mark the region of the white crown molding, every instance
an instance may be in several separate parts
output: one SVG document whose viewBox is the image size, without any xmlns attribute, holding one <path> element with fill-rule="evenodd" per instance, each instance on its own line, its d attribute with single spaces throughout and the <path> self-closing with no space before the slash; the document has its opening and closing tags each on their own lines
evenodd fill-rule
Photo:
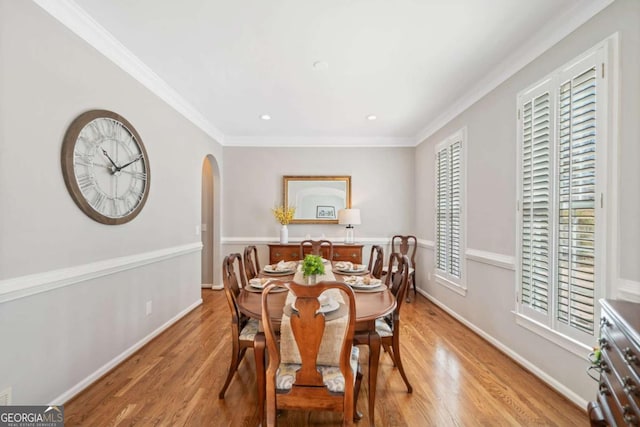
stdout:
<svg viewBox="0 0 640 427">
<path fill-rule="evenodd" d="M 412 147 L 416 146 L 414 138 L 408 137 L 404 138 L 384 137 L 297 137 L 285 136 L 281 137 L 275 136 L 226 136 L 224 145 L 234 147 L 286 147 L 290 148 L 301 147 L 343 148 L 384 147 Z"/>
<path fill-rule="evenodd" d="M 515 351 L 462 316 L 431 295 L 421 289 L 417 290 L 425 297 L 482 338 L 490 343 L 513 360 L 535 375 L 544 382 L 578 406 L 585 409 L 588 402 L 574 392 Z"/>
<path fill-rule="evenodd" d="M 195 252 L 199 252 L 202 248 L 201 242 L 183 245 L 124 257 L 115 258 L 82 265 L 8 279 L 0 280 L 0 303 L 6 302 L 67 286 L 134 268 L 169 259 Z"/>
<path fill-rule="evenodd" d="M 219 143 L 223 145 L 224 135 L 215 126 L 143 62 L 129 50 L 76 3 L 72 0 L 33 0 L 36 4 L 122 69 L 161 99 Z"/>
<path fill-rule="evenodd" d="M 203 300 L 200 298 L 156 329 L 101 367 L 53 400 L 49 405 L 63 405 L 79 393 L 92 384 L 98 379 L 121 363 L 153 339 L 171 326 L 194 309 L 201 305 Z"/>
<path fill-rule="evenodd" d="M 414 140 L 414 145 L 417 146 L 471 106 L 553 46 L 605 8 L 615 0 L 593 0 L 589 2 L 578 2 L 574 7 L 563 14 L 557 16 L 544 27 L 525 44 L 495 67 L 493 72 L 489 74 L 439 116 L 416 134 Z"/>
</svg>

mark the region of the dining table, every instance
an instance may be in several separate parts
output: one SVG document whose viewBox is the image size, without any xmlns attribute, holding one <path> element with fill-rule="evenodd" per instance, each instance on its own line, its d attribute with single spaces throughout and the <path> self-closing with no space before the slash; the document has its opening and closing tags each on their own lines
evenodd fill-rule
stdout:
<svg viewBox="0 0 640 427">
<path fill-rule="evenodd" d="M 396 306 L 396 299 L 390 290 L 383 284 L 376 290 L 370 290 L 354 289 L 356 312 L 356 318 L 355 335 L 359 344 L 366 344 L 369 348 L 369 354 L 368 367 L 369 371 L 368 382 L 369 391 L 368 400 L 368 410 L 370 425 L 374 426 L 374 413 L 378 366 L 380 355 L 381 339 L 375 328 L 375 320 L 392 313 Z M 262 423 L 264 414 L 265 386 L 265 355 L 266 341 L 263 333 L 259 333 L 256 337 L 254 344 L 254 350 L 258 391 L 259 414 Z M 242 289 L 237 300 L 240 311 L 245 315 L 255 319 L 262 320 L 262 296 L 261 291 L 247 287 Z M 276 327 L 280 322 L 288 292 L 269 295 L 269 313 L 279 313 L 279 317 L 272 317 L 272 322 Z M 339 272 L 329 262 L 326 275 L 322 276 L 322 280 L 333 280 L 343 282 L 352 275 L 347 272 Z M 267 277 L 274 280 L 291 280 L 300 281 L 301 273 L 292 271 L 288 274 L 270 274 L 263 271 L 259 277 Z M 365 271 L 358 274 L 368 276 L 369 272 Z"/>
</svg>

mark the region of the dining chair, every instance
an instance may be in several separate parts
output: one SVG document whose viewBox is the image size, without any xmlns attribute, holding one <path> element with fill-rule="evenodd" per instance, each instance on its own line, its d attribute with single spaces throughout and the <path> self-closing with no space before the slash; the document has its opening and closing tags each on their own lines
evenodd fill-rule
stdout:
<svg viewBox="0 0 640 427">
<path fill-rule="evenodd" d="M 389 258 L 389 262 L 388 266 L 394 268 L 395 272 L 386 276 L 385 284 L 396 298 L 396 306 L 394 310 L 390 315 L 376 319 L 375 324 L 376 331 L 380 337 L 382 346 L 390 356 L 394 365 L 399 371 L 403 380 L 407 387 L 408 393 L 412 393 L 412 387 L 409 382 L 402 363 L 400 348 L 400 313 L 403 301 L 408 290 L 409 267 L 410 262 L 407 256 L 397 253 L 392 253 Z M 362 345 L 367 343 L 367 339 L 364 335 L 356 334 L 353 341 L 357 345 Z"/>
<path fill-rule="evenodd" d="M 258 277 L 260 271 L 260 265 L 258 256 L 257 247 L 252 245 L 245 247 L 243 256 L 244 268 L 246 278 L 247 282 L 252 279 Z"/>
<path fill-rule="evenodd" d="M 225 293 L 231 314 L 231 329 L 232 351 L 229 369 L 225 382 L 219 393 L 219 399 L 224 399 L 224 395 L 248 348 L 253 348 L 255 336 L 258 332 L 259 323 L 257 319 L 252 319 L 242 314 L 239 309 L 237 301 L 241 288 L 246 286 L 246 281 L 242 264 L 242 259 L 239 253 L 231 254 L 224 258 L 223 263 L 223 282 Z"/>
<path fill-rule="evenodd" d="M 310 286 L 289 282 L 274 282 L 266 287 L 262 295 L 262 321 L 268 356 L 268 363 L 265 376 L 266 386 L 266 426 L 276 426 L 276 410 L 288 409 L 334 411 L 343 413 L 343 426 L 351 425 L 358 413 L 355 408 L 362 378 L 358 362 L 359 350 L 353 344 L 355 325 L 355 297 L 352 290 L 344 283 L 332 281 L 324 281 Z M 283 287 L 289 290 L 295 309 L 285 306 L 279 338 L 273 324 L 269 301 L 274 289 Z M 321 293 L 337 289 L 344 302 L 336 312 L 339 316 L 334 322 L 342 320 L 338 329 L 331 329 L 330 313 L 322 314 L 320 298 Z M 300 358 L 293 360 L 286 360 L 285 350 L 294 345 Z M 284 331 L 285 317 L 288 312 L 291 335 L 288 342 Z M 336 341 L 330 351 L 323 350 L 326 340 L 334 338 Z M 335 362 L 321 361 L 329 354 Z M 325 329 L 328 333 L 323 340 Z"/>
<path fill-rule="evenodd" d="M 391 240 L 391 251 L 392 253 L 396 252 L 408 256 L 410 261 L 409 272 L 409 280 L 413 287 L 414 298 L 417 294 L 415 279 L 416 258 L 417 244 L 417 238 L 412 235 L 394 235 Z M 387 275 L 389 270 L 389 266 L 385 266 L 383 269 L 383 275 Z M 408 291 L 406 297 L 408 303 L 409 301 L 409 293 Z"/>
<path fill-rule="evenodd" d="M 300 242 L 300 253 L 301 259 L 304 259 L 305 254 L 304 252 L 305 246 L 311 246 L 310 254 L 322 256 L 322 251 L 323 247 L 328 247 L 328 253 L 326 259 L 332 262 L 333 258 L 333 246 L 332 242 L 328 240 L 323 239 L 321 240 L 304 240 Z"/>
<path fill-rule="evenodd" d="M 378 245 L 372 245 L 371 252 L 367 269 L 372 277 L 379 279 L 382 277 L 383 272 L 384 256 L 384 252 L 382 247 Z"/>
</svg>

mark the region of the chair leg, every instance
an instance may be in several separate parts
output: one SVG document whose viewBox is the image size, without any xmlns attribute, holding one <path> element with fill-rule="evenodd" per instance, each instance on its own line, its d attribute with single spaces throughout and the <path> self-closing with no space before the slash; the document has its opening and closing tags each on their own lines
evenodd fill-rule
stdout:
<svg viewBox="0 0 640 427">
<path fill-rule="evenodd" d="M 224 399 L 224 395 L 238 367 L 243 356 L 246 351 L 246 347 L 241 350 L 239 348 L 239 343 L 235 340 L 233 340 L 232 351 L 232 355 L 228 373 L 224 384 L 219 394 L 219 399 Z"/>
<path fill-rule="evenodd" d="M 412 285 L 414 293 L 414 300 L 417 295 L 417 292 L 415 280 L 415 269 L 414 272 L 410 275 L 410 279 L 411 283 L 410 286 Z M 409 297 L 410 293 L 409 290 L 407 290 L 406 295 L 406 302 L 409 303 L 411 302 Z"/>
<path fill-rule="evenodd" d="M 396 365 L 392 348 L 391 347 L 385 340 L 382 344 L 384 351 L 388 353 L 392 360 L 394 368 Z"/>
<path fill-rule="evenodd" d="M 361 384 L 363 375 L 359 364 L 358 366 L 354 388 L 354 392 L 353 415 L 353 421 L 358 421 L 363 418 L 363 414 L 357 410 L 357 403 Z"/>
<path fill-rule="evenodd" d="M 400 349 L 399 335 L 397 331 L 393 335 L 392 341 L 393 353 L 393 357 L 396 365 L 407 387 L 408 393 L 412 393 L 412 387 L 408 380 L 408 379 L 404 370 L 401 358 Z"/>
</svg>

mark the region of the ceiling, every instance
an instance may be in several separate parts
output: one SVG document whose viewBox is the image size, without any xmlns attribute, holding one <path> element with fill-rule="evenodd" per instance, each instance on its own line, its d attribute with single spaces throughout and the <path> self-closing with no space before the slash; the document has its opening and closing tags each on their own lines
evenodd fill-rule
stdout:
<svg viewBox="0 0 640 427">
<path fill-rule="evenodd" d="M 60 2 L 91 29 L 74 30 L 116 62 L 128 62 L 131 72 L 174 106 L 224 145 L 358 145 L 413 146 L 613 0 L 235 0 L 191 0 L 169 1 L 147 0 L 65 0 Z M 59 17 L 47 0 L 35 1 L 72 29 L 74 24 Z M 272 117 L 267 121 L 260 118 L 264 113 Z M 100 46 L 105 39 L 111 47 Z"/>
</svg>

